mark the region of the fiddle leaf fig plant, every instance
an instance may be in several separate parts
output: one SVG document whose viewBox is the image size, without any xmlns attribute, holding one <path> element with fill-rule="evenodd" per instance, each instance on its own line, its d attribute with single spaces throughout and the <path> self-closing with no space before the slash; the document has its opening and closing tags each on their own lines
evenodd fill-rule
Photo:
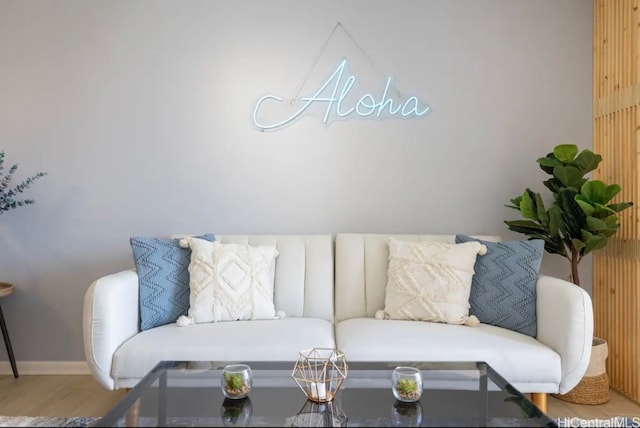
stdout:
<svg viewBox="0 0 640 428">
<path fill-rule="evenodd" d="M 616 233 L 619 227 L 618 213 L 632 206 L 632 202 L 611 203 L 622 188 L 617 184 L 608 185 L 599 180 L 593 180 L 584 176 L 596 169 L 603 158 L 587 149 L 579 152 L 576 145 L 565 144 L 556 146 L 552 153 L 537 160 L 541 169 L 552 177 L 542 182 L 544 186 L 551 191 L 553 198 L 550 208 L 546 208 L 541 195 L 527 188 L 522 195 L 510 200 L 512 204 L 506 206 L 521 212 L 522 219 L 504 221 L 510 230 L 527 235 L 531 239 L 542 239 L 545 243 L 545 250 L 551 253 L 560 255 L 568 259 L 571 265 L 571 281 L 580 286 L 578 266 L 584 256 L 607 245 L 608 239 Z"/>
<path fill-rule="evenodd" d="M 44 172 L 38 172 L 25 180 L 14 186 L 10 187 L 13 176 L 18 168 L 17 164 L 12 165 L 6 173 L 4 171 L 4 161 L 5 155 L 4 151 L 0 151 L 0 215 L 7 211 L 26 205 L 34 204 L 36 200 L 30 199 L 17 199 L 17 197 L 30 187 L 31 184 L 36 180 L 48 174 Z"/>
</svg>

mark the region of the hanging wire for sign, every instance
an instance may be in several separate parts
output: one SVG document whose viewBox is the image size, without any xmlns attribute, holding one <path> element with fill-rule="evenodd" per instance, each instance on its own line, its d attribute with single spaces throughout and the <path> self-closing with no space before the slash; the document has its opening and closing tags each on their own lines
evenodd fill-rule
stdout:
<svg viewBox="0 0 640 428">
<path fill-rule="evenodd" d="M 357 48 L 365 57 L 369 64 L 376 72 L 382 76 L 384 75 L 375 65 L 372 58 L 350 33 L 342 23 L 338 21 L 333 28 L 319 51 L 316 55 L 312 65 L 295 95 L 291 100 L 290 104 L 293 105 L 302 91 L 316 67 L 321 57 L 333 36 L 338 28 L 341 28 L 344 32 L 351 40 Z M 394 85 L 394 89 L 400 98 L 401 96 L 400 92 Z"/>
</svg>

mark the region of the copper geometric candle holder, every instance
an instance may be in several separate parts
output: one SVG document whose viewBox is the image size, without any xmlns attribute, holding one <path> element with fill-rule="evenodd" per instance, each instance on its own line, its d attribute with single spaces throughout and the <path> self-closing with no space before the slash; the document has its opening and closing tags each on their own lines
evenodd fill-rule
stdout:
<svg viewBox="0 0 640 428">
<path fill-rule="evenodd" d="M 343 353 L 335 349 L 325 348 L 314 348 L 300 352 L 291 376 L 306 395 L 309 400 L 316 402 L 323 403 L 330 402 L 334 397 L 344 380 L 347 376 L 348 370 L 346 359 Z"/>
</svg>

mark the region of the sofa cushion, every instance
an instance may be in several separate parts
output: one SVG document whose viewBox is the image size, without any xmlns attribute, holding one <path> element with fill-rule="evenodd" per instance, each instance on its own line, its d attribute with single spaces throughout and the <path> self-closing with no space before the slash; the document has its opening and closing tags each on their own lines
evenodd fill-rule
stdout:
<svg viewBox="0 0 640 428">
<path fill-rule="evenodd" d="M 464 235 L 457 235 L 455 241 L 461 243 L 475 241 L 482 242 L 487 248 L 487 254 L 478 257 L 474 267 L 475 273 L 473 277 L 470 298 L 470 314 L 474 315 L 483 323 L 502 327 L 535 337 L 537 333 L 536 308 L 536 286 L 544 249 L 544 241 L 540 239 L 519 241 L 493 242 L 484 241 Z"/>
<path fill-rule="evenodd" d="M 478 242 L 471 242 L 463 244 L 451 244 L 427 241 L 413 242 L 402 241 L 389 237 L 389 256 L 388 279 L 385 299 L 384 318 L 393 319 L 442 322 L 453 324 L 478 325 L 478 320 L 474 317 L 469 317 L 469 295 L 473 273 L 473 268 L 478 254 L 484 254 L 486 247 Z"/>
<path fill-rule="evenodd" d="M 193 323 L 265 319 L 273 319 L 276 315 L 274 303 L 274 284 L 275 260 L 278 253 L 275 247 L 265 246 L 256 247 L 245 244 L 210 242 L 196 238 L 188 237 L 180 240 L 180 245 L 189 247 L 193 250 L 189 266 L 190 280 L 190 306 L 187 317 L 181 317 L 178 321 L 179 326 Z"/>
<path fill-rule="evenodd" d="M 169 239 L 138 237 L 131 237 L 130 242 L 139 282 L 140 329 L 144 330 L 166 324 L 175 322 L 179 316 L 186 314 L 189 308 L 189 278 L 188 267 L 190 262 L 191 250 L 187 248 L 180 248 L 178 239 Z M 207 234 L 198 237 L 212 242 L 215 238 L 214 234 Z"/>
<path fill-rule="evenodd" d="M 112 375 L 116 378 L 140 378 L 147 374 L 160 360 L 186 361 L 292 361 L 291 369 L 297 359 L 299 351 L 315 347 L 335 348 L 333 325 L 330 321 L 316 318 L 286 318 L 275 320 L 261 320 L 197 324 L 184 329 L 173 323 L 139 333 L 128 340 L 115 352 L 112 367 Z"/>
<path fill-rule="evenodd" d="M 355 318 L 336 323 L 336 340 L 338 348 L 343 351 L 348 361 L 484 361 L 490 364 L 494 369 L 515 386 L 519 384 L 541 389 L 522 392 L 556 392 L 561 379 L 561 358 L 555 351 L 529 336 L 498 327 L 482 324 L 475 328 L 437 323 L 422 323 L 400 320 L 378 320 L 370 318 Z"/>
</svg>

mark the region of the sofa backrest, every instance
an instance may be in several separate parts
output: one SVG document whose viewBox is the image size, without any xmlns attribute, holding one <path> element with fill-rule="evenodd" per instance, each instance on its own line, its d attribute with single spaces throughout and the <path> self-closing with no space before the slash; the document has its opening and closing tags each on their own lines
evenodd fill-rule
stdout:
<svg viewBox="0 0 640 428">
<path fill-rule="evenodd" d="M 276 310 L 285 312 L 288 317 L 314 317 L 333 321 L 334 310 L 333 291 L 334 266 L 333 261 L 333 235 L 216 235 L 216 240 L 222 243 L 248 244 L 254 246 L 274 246 L 278 251 L 274 282 L 274 301 Z"/>
<path fill-rule="evenodd" d="M 388 238 L 393 237 L 399 240 L 408 241 L 433 241 L 449 243 L 455 243 L 455 235 L 449 234 L 350 234 L 336 234 L 335 242 L 335 322 L 351 318 L 374 317 L 376 311 L 384 309 L 389 254 L 388 245 Z M 474 235 L 474 237 L 489 241 L 500 241 L 500 236 Z"/>
</svg>

